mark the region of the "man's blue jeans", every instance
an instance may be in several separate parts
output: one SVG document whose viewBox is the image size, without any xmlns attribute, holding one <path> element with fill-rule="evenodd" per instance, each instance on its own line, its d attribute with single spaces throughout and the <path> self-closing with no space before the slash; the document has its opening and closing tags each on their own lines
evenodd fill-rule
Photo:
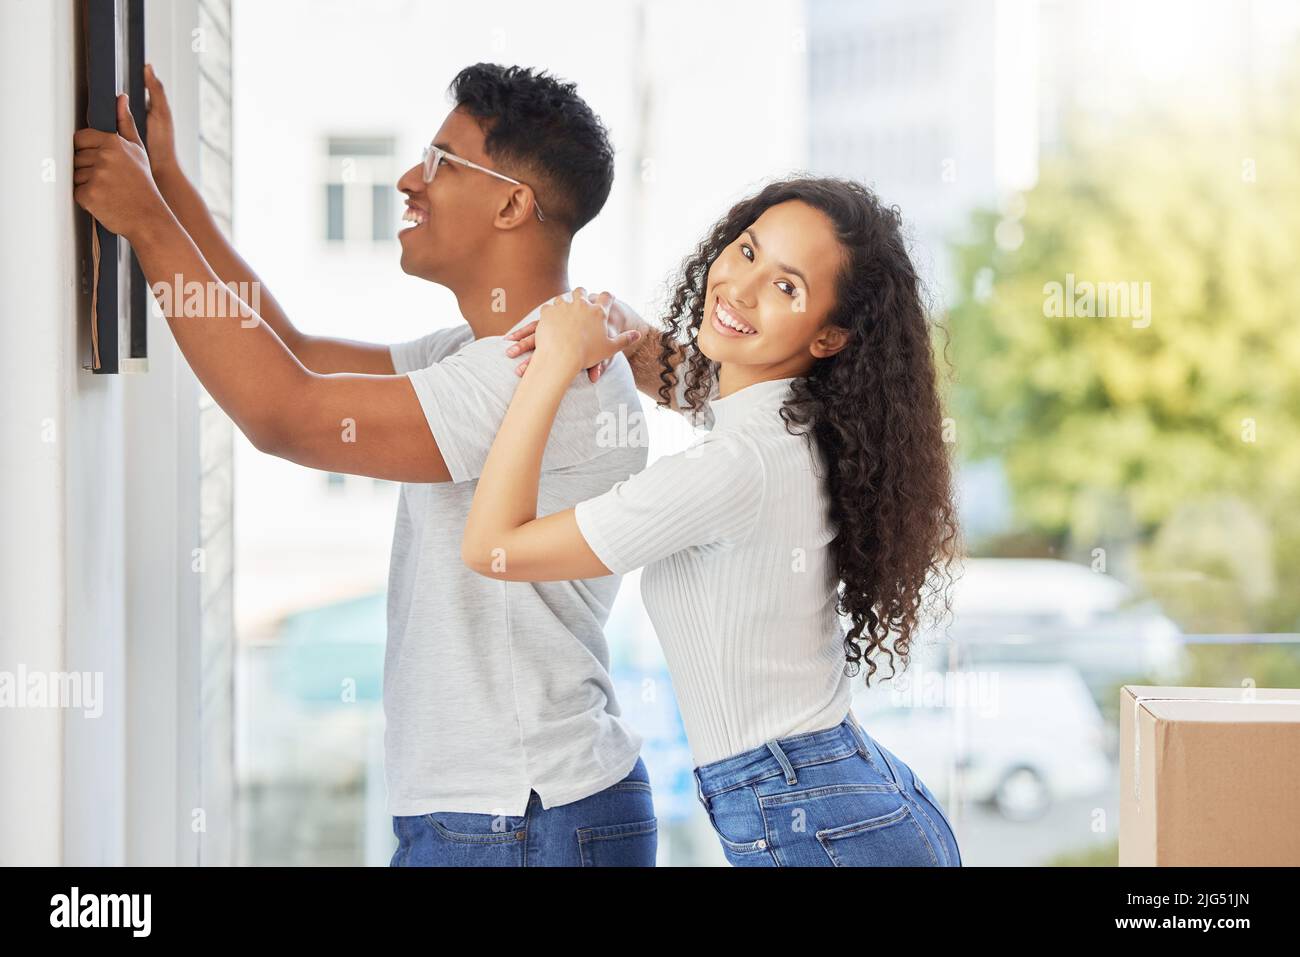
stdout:
<svg viewBox="0 0 1300 957">
<path fill-rule="evenodd" d="M 532 792 L 523 817 L 439 812 L 423 815 L 393 817 L 398 844 L 390 866 L 460 866 L 483 867 L 555 866 L 655 866 L 657 846 L 657 829 L 648 774 L 640 757 L 626 778 L 591 796 L 568 804 L 544 809 L 536 792 Z"/>
</svg>

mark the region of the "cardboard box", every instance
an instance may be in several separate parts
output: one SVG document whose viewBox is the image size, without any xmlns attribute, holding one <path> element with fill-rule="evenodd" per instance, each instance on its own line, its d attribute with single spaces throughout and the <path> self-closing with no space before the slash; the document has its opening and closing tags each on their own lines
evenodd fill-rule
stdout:
<svg viewBox="0 0 1300 957">
<path fill-rule="evenodd" d="M 1283 689 L 1126 686 L 1121 688 L 1119 866 L 1300 866 L 1300 689 Z"/>
</svg>

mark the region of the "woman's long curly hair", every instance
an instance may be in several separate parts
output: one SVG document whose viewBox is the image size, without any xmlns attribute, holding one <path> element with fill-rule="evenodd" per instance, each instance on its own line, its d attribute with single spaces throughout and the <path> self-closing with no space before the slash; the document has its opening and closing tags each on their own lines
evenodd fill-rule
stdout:
<svg viewBox="0 0 1300 957">
<path fill-rule="evenodd" d="M 840 584 L 838 610 L 851 624 L 844 636 L 847 673 L 853 677 L 867 660 L 866 685 L 877 669 L 872 657 L 880 649 L 907 668 L 910 643 L 932 602 L 941 599 L 944 616 L 951 613 L 952 560 L 958 556 L 959 535 L 948 446 L 945 442 L 931 336 L 917 272 L 907 252 L 897 207 L 885 207 L 869 189 L 855 181 L 822 177 L 786 179 L 770 183 L 756 195 L 733 206 L 683 263 L 673 284 L 665 329 L 660 337 L 660 405 L 672 406 L 678 348 L 686 355 L 684 409 L 694 413 L 707 403 L 719 366 L 698 349 L 709 268 L 720 253 L 771 206 L 796 199 L 826 214 L 844 253 L 829 321 L 851 332 L 849 343 L 833 356 L 818 359 L 808 373 L 792 382 L 793 397 L 780 409 L 788 432 L 813 436 L 827 470 L 833 561 Z M 895 634 L 892 651 L 885 645 L 891 631 Z"/>
</svg>

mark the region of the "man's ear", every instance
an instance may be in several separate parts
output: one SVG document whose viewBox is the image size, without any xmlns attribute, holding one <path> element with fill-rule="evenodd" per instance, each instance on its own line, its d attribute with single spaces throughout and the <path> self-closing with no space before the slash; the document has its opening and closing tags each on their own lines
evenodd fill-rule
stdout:
<svg viewBox="0 0 1300 957">
<path fill-rule="evenodd" d="M 831 356 L 842 350 L 850 342 L 851 334 L 848 330 L 836 325 L 827 324 L 819 333 L 810 346 L 810 351 L 814 357 L 819 359 Z"/>
<path fill-rule="evenodd" d="M 511 187 L 497 213 L 494 224 L 497 228 L 510 230 L 516 228 L 528 222 L 529 218 L 535 218 L 532 211 L 534 200 L 528 187 L 520 185 Z"/>
</svg>

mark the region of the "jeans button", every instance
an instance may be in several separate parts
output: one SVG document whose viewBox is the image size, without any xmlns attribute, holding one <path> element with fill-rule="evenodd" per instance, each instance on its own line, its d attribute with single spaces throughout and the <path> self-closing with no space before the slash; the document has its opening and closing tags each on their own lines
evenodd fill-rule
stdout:
<svg viewBox="0 0 1300 957">
<path fill-rule="evenodd" d="M 759 839 L 756 844 L 757 849 L 766 849 L 767 845 L 765 839 Z"/>
</svg>

